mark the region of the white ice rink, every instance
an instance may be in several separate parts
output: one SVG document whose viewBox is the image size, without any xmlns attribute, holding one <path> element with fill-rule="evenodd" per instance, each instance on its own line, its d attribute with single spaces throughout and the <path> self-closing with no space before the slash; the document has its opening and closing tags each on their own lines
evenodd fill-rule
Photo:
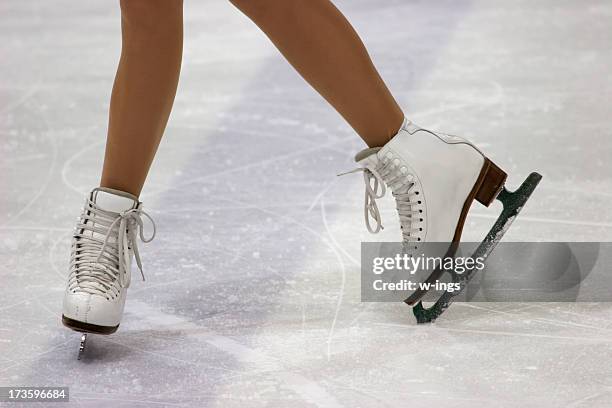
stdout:
<svg viewBox="0 0 612 408">
<path fill-rule="evenodd" d="M 255 26 L 224 0 L 186 1 L 184 67 L 174 112 L 141 200 L 158 225 L 158 237 L 149 245 L 140 245 L 147 281 L 142 283 L 135 273 L 121 329 L 112 337 L 90 336 L 86 357 L 77 362 L 78 334 L 62 327 L 60 319 L 71 232 L 86 192 L 98 183 L 104 145 L 109 96 L 120 48 L 118 1 L 0 1 L 0 386 L 70 386 L 71 405 L 127 407 L 186 406 L 224 407 L 612 407 L 612 308 L 611 304 L 456 303 L 433 325 L 417 326 L 408 306 L 360 303 L 360 242 L 398 239 L 399 231 L 391 198 L 383 202 L 384 233 L 371 237 L 363 225 L 363 179 L 359 174 L 337 178 L 335 174 L 355 168 L 352 157 L 364 145 L 334 111 L 298 77 Z M 469 137 L 510 173 L 509 184 L 516 187 L 533 169 L 542 172 L 544 180 L 505 239 L 519 241 L 612 241 L 612 69 L 612 4 L 607 1 L 461 1 L 343 0 L 337 2 L 361 34 L 381 72 L 409 116 L 419 125 Z M 464 240 L 477 240 L 488 229 L 499 209 L 478 206 L 465 227 Z"/>
</svg>

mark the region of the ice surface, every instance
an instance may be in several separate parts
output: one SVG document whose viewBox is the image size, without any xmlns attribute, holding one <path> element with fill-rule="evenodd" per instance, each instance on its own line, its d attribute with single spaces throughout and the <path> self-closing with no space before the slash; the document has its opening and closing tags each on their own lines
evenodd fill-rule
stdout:
<svg viewBox="0 0 612 408">
<path fill-rule="evenodd" d="M 3 1 L 0 5 L 0 189 L 0 385 L 70 386 L 72 404 L 81 406 L 344 407 L 394 406 L 427 407 L 609 407 L 612 396 L 612 307 L 607 304 L 455 304 L 434 325 L 417 327 L 409 309 L 403 304 L 366 304 L 359 301 L 359 249 L 361 240 L 395 240 L 399 235 L 391 202 L 382 203 L 385 232 L 374 237 L 367 234 L 362 220 L 363 178 L 334 175 L 353 168 L 352 156 L 364 146 L 345 123 L 292 70 L 254 25 L 223 1 L 186 1 L 186 37 L 183 76 L 170 124 L 142 198 L 158 225 L 157 240 L 141 247 L 147 281 L 141 283 L 135 274 L 121 330 L 111 337 L 90 336 L 85 359 L 76 361 L 79 335 L 62 327 L 59 319 L 71 232 L 86 192 L 97 183 L 103 150 L 108 101 L 119 50 L 119 19 L 116 1 Z M 338 2 L 363 37 L 379 69 L 412 120 L 423 126 L 469 137 L 510 173 L 510 183 L 518 186 L 531 170 L 540 170 L 545 179 L 507 235 L 507 240 L 612 240 L 612 163 L 610 48 L 612 5 L 599 1 L 470 1 L 344 0 Z M 481 237 L 500 209 L 479 207 L 464 228 L 467 241 Z"/>
</svg>

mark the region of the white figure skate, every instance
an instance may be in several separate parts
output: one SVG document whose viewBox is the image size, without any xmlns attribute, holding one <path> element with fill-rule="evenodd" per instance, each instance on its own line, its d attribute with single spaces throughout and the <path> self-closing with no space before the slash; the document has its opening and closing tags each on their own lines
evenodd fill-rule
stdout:
<svg viewBox="0 0 612 408">
<path fill-rule="evenodd" d="M 397 205 L 405 251 L 418 250 L 420 242 L 444 242 L 450 245 L 446 256 L 453 256 L 459 244 L 465 220 L 474 199 L 487 207 L 497 198 L 503 203 L 504 209 L 494 226 L 472 256 L 486 258 L 506 231 L 541 179 L 539 174 L 533 172 L 518 190 L 511 193 L 504 188 L 506 174 L 473 145 L 463 138 L 436 133 L 419 127 L 406 120 L 397 135 L 382 148 L 371 148 L 358 153 L 355 159 L 362 166 L 366 187 L 364 212 L 366 225 L 370 232 L 377 233 L 382 229 L 382 223 L 376 200 L 384 196 L 387 188 L 391 190 Z M 419 323 L 434 321 L 449 305 L 452 298 L 461 292 L 445 292 L 432 308 L 426 310 L 420 301 L 413 309 Z M 473 274 L 474 270 L 459 275 L 453 272 L 453 281 L 461 283 L 462 289 Z M 426 291 L 416 290 L 405 302 L 412 306 L 425 295 Z M 426 281 L 433 284 L 445 271 L 439 269 L 430 274 Z M 371 225 L 370 217 L 375 221 L 375 227 Z"/>
<path fill-rule="evenodd" d="M 102 187 L 93 189 L 86 199 L 84 208 L 74 232 L 71 250 L 71 258 L 67 286 L 64 295 L 62 321 L 65 326 L 82 333 L 81 342 L 78 356 L 79 360 L 85 348 L 88 333 L 103 334 L 107 335 L 115 332 L 119 326 L 123 313 L 127 292 L 131 278 L 131 261 L 134 254 L 143 279 L 142 267 L 136 243 L 138 235 L 143 242 L 149 242 L 155 237 L 155 225 L 151 217 L 142 210 L 142 205 L 134 195 L 120 191 Z M 148 217 L 153 226 L 153 235 L 145 239 L 143 235 L 143 223 L 141 215 Z"/>
</svg>

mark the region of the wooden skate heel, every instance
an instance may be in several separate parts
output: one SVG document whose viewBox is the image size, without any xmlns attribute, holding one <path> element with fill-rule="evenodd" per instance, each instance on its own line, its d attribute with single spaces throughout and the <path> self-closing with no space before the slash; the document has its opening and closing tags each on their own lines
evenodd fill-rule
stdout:
<svg viewBox="0 0 612 408">
<path fill-rule="evenodd" d="M 482 204 L 488 207 L 495 199 L 502 189 L 507 178 L 507 174 L 491 161 L 485 157 L 485 161 L 479 180 L 480 185 L 476 194 L 475 199 Z"/>
</svg>

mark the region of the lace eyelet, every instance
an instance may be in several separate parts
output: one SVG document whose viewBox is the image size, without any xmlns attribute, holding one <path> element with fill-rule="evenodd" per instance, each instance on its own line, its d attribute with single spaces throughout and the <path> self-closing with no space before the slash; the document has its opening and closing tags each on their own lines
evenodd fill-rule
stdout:
<svg viewBox="0 0 612 408">
<path fill-rule="evenodd" d="M 418 204 L 422 204 L 422 203 L 419 199 Z"/>
</svg>

